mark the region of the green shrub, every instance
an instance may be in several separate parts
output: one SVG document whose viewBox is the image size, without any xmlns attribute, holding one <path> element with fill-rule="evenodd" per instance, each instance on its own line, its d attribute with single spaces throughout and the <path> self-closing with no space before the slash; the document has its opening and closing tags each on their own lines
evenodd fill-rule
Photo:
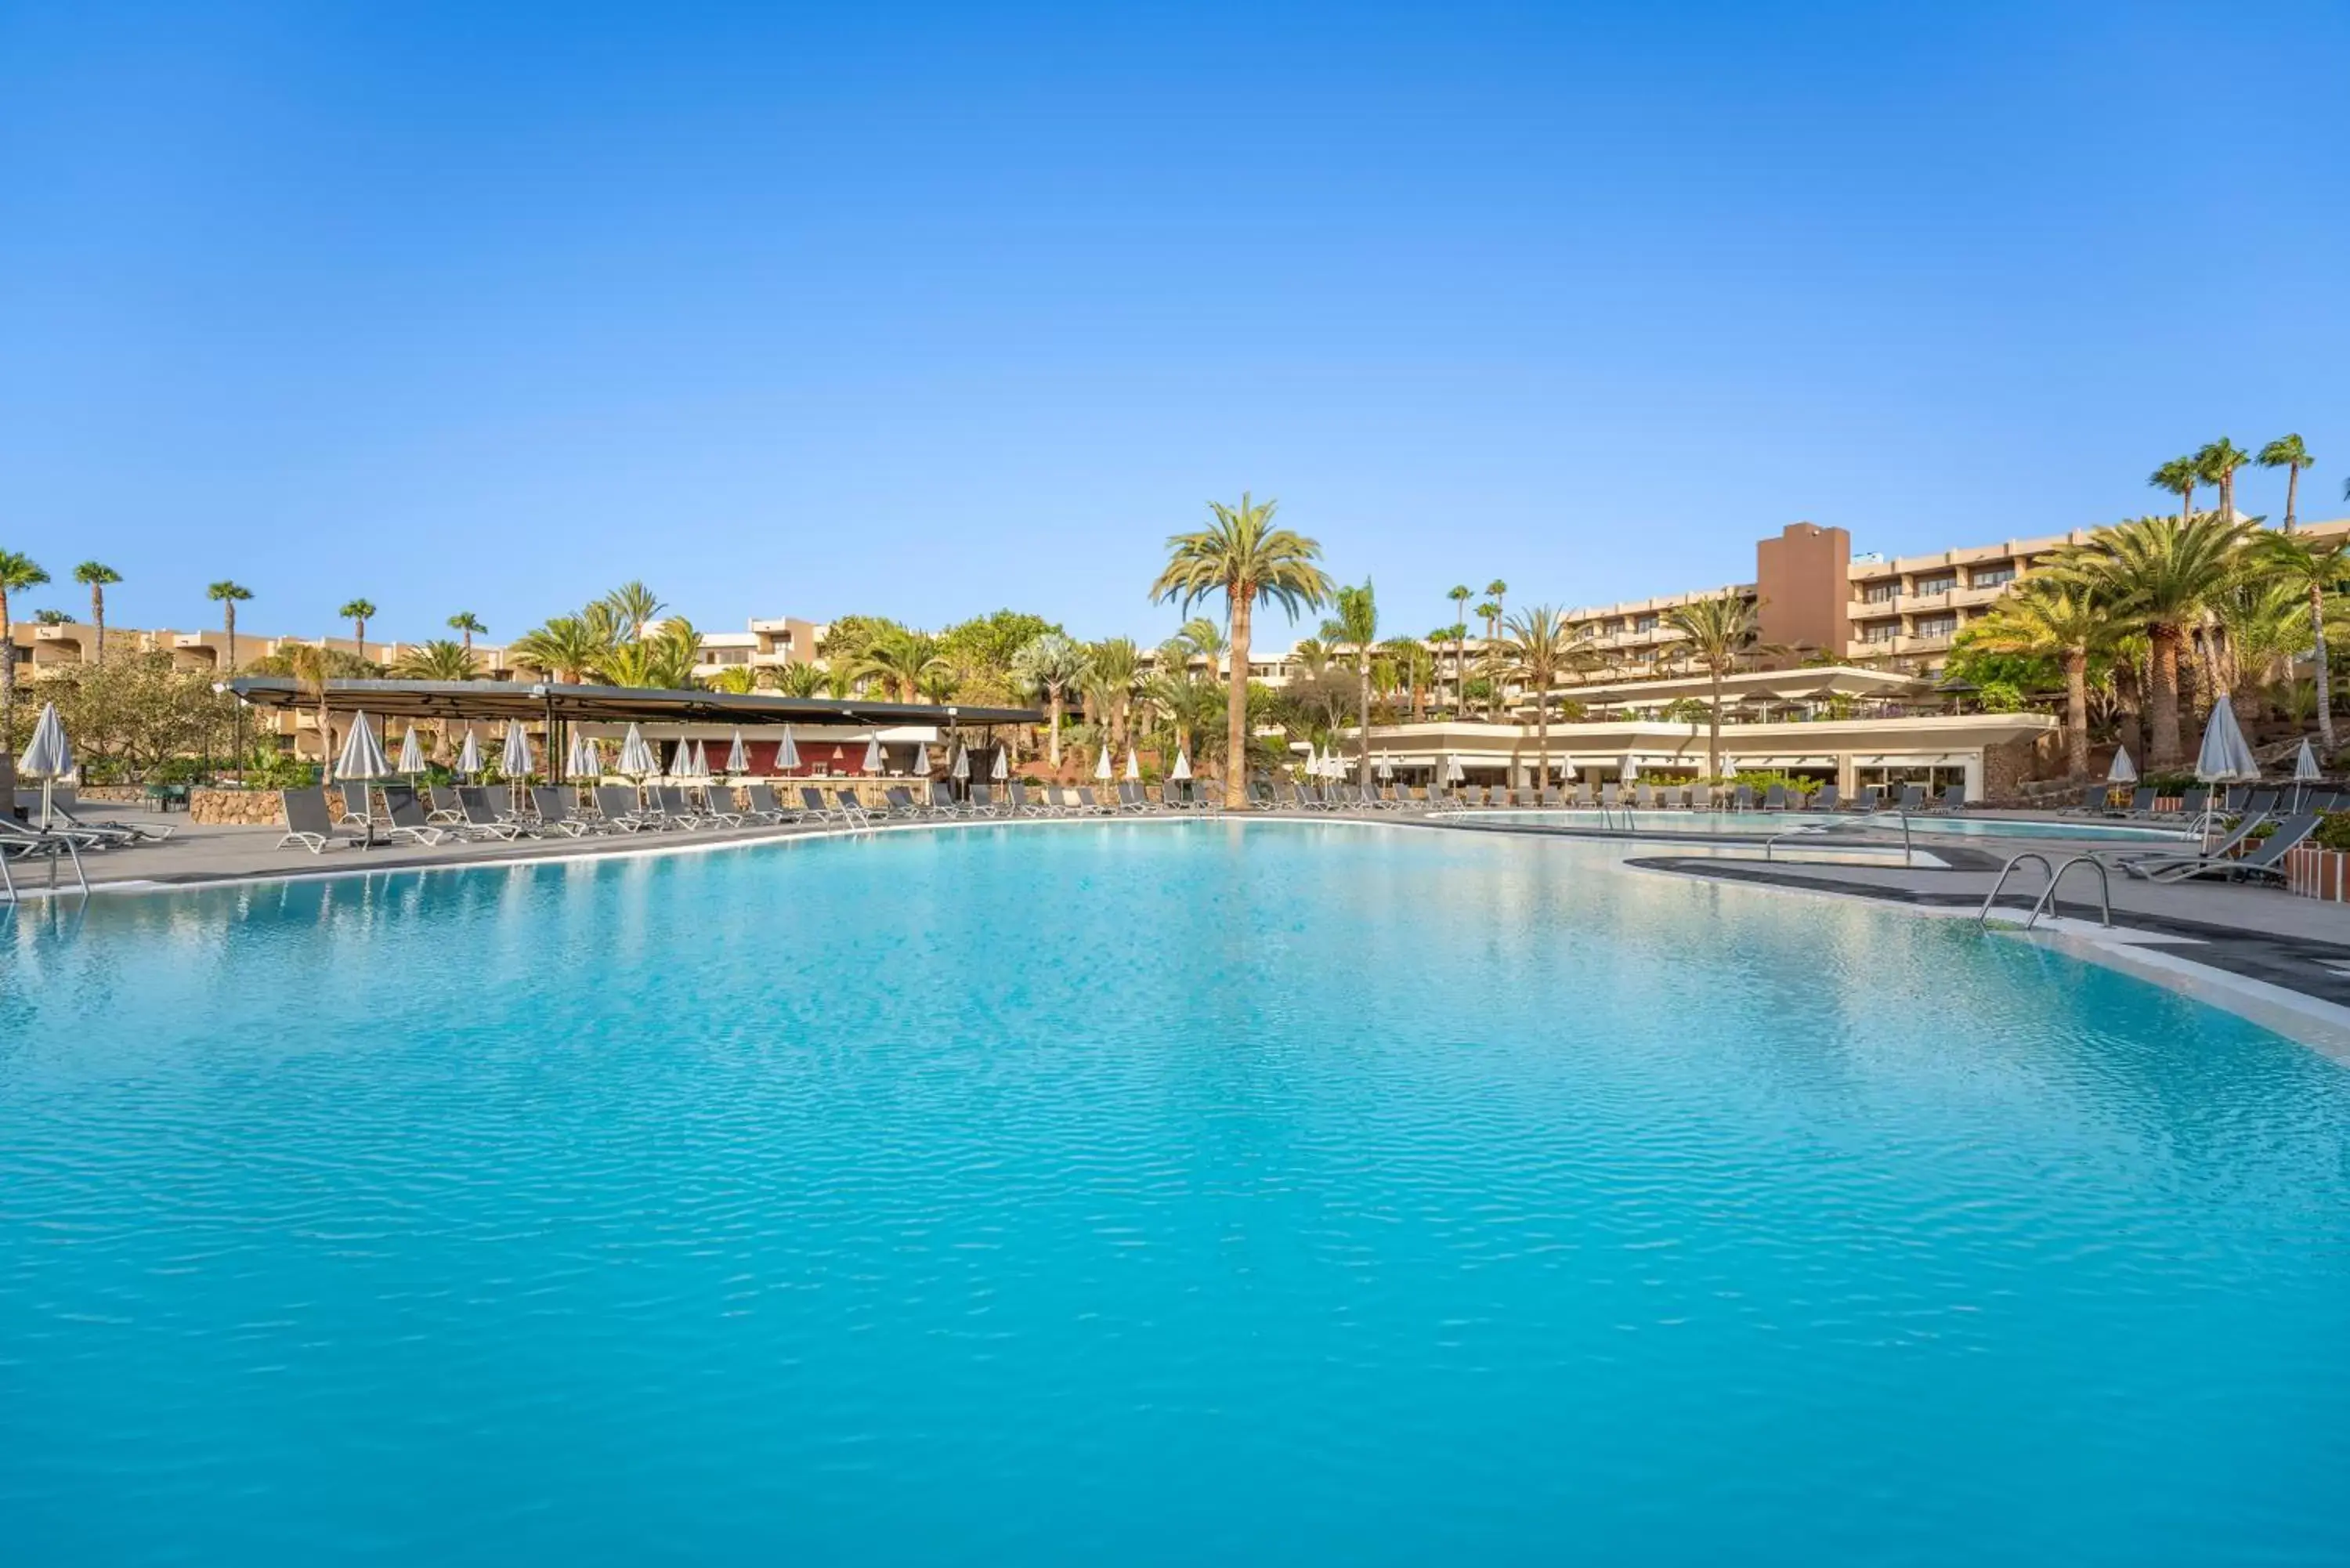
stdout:
<svg viewBox="0 0 2350 1568">
<path fill-rule="evenodd" d="M 2350 812 L 2324 813 L 2313 836 L 2313 842 L 2324 848 L 2335 850 L 2350 851 Z"/>
</svg>

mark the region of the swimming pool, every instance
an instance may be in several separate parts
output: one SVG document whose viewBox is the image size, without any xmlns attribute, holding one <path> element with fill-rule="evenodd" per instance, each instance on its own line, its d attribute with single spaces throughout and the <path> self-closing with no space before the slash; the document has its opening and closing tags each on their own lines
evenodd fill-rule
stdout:
<svg viewBox="0 0 2350 1568">
<path fill-rule="evenodd" d="M 1471 810 L 1454 819 L 1471 825 L 1485 821 L 1596 829 L 1622 829 L 1628 817 L 1633 831 L 1696 833 L 1729 836 L 1770 836 L 1809 826 L 1898 835 L 1900 815 L 1752 811 L 1746 812 L 1552 810 L 1500 808 Z M 2053 821 L 1953 815 L 1914 815 L 1909 820 L 1912 833 L 1999 838 L 2056 838 L 2147 843 L 2173 843 L 2194 836 L 2191 827 L 2081 821 Z"/>
<path fill-rule="evenodd" d="M 2340 1561 L 2350 1451 L 2350 1071 L 2230 1014 L 1970 925 L 1626 870 L 1610 845 L 1327 824 L 1057 824 L 901 834 L 679 857 L 301 883 L 63 907 L 0 925 L 0 1510 L 12 1565 L 202 1563 L 1864 1563 Z"/>
</svg>

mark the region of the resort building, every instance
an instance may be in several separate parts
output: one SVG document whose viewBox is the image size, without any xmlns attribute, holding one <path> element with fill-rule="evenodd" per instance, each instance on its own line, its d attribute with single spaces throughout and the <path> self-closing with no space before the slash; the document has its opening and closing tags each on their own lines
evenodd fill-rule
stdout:
<svg viewBox="0 0 2350 1568">
<path fill-rule="evenodd" d="M 706 679 L 730 668 L 749 668 L 754 672 L 819 663 L 818 648 L 829 628 L 827 625 L 787 617 L 751 619 L 743 632 L 703 632 L 700 638 L 700 659 L 693 669 L 696 678 Z"/>
</svg>

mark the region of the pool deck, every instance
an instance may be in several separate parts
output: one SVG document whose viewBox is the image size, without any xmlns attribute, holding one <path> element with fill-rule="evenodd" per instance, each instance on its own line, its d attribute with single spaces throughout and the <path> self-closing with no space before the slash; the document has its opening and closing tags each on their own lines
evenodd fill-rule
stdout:
<svg viewBox="0 0 2350 1568">
<path fill-rule="evenodd" d="M 1609 846 L 1636 870 L 1794 894 L 1861 899 L 1932 915 L 1972 918 L 2009 857 L 2031 849 L 2057 861 L 2074 852 L 2126 853 L 2151 846 L 2062 836 L 2008 838 L 1935 834 L 1931 817 L 1912 820 L 1920 865 L 1900 866 L 1898 834 L 1875 836 L 1868 860 L 1847 859 L 1834 839 L 1801 838 L 1780 843 L 1768 861 L 1756 836 L 1643 831 L 1630 835 L 1483 816 L 1388 813 L 1275 812 L 1256 815 L 1274 820 L 1371 822 L 1429 830 L 1565 839 Z M 2129 968 L 2220 971 L 2281 1001 L 2300 997 L 2323 1011 L 2321 1022 L 2350 1041 L 2350 906 L 2289 896 L 2278 888 L 2205 882 L 2150 884 L 2115 871 L 2110 877 L 2115 929 L 2099 926 L 2092 877 L 2074 873 L 2054 923 L 2043 919 L 2038 936 Z M 113 893 L 489 864 L 698 851 L 840 835 L 846 829 L 827 824 L 390 846 L 331 848 L 320 855 L 278 846 L 280 828 L 197 825 L 140 810 L 111 807 L 86 816 L 176 827 L 170 842 L 86 856 L 93 891 Z M 11 865 L 26 906 L 78 890 L 62 865 L 53 888 L 47 863 Z M 2037 874 L 2018 873 L 2002 907 L 2017 923 L 2042 885 Z M 876 831 L 924 831 L 1005 825 L 983 818 L 878 824 Z M 1045 818 L 1037 826 L 1119 818 Z M 1190 817 L 1155 814 L 1123 820 L 1180 821 Z"/>
</svg>

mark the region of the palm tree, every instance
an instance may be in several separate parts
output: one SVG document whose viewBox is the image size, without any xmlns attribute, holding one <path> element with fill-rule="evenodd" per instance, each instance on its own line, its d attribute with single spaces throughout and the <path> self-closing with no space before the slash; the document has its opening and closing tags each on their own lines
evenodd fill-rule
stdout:
<svg viewBox="0 0 2350 1568">
<path fill-rule="evenodd" d="M 344 604 L 337 613 L 343 618 L 350 619 L 354 624 L 354 650 L 361 659 L 365 657 L 364 642 L 367 621 L 377 613 L 377 607 L 364 597 L 356 597 Z"/>
<path fill-rule="evenodd" d="M 1322 622 L 1321 634 L 1324 638 L 1353 648 L 1358 684 L 1358 738 L 1359 785 L 1367 794 L 1371 786 L 1369 732 L 1372 653 L 1378 639 L 1378 615 L 1373 584 L 1367 578 L 1360 587 L 1340 587 L 1334 591 L 1335 617 Z"/>
<path fill-rule="evenodd" d="M 1210 618 L 1197 617 L 1187 619 L 1178 634 L 1195 654 L 1205 657 L 1211 670 L 1222 660 L 1228 649 L 1224 629 Z"/>
<path fill-rule="evenodd" d="M 236 636 L 237 605 L 254 597 L 250 590 L 231 580 L 213 582 L 207 589 L 207 598 L 224 606 L 227 669 L 229 674 L 234 674 L 237 667 Z"/>
<path fill-rule="evenodd" d="M 2330 758 L 2337 749 L 2331 708 L 2329 657 L 2324 621 L 2325 593 L 2350 579 L 2350 535 L 2324 540 L 2296 532 L 2274 533 L 2261 531 L 2251 537 L 2251 552 L 2262 568 L 2306 593 L 2313 646 L 2315 707 L 2322 745 Z"/>
<path fill-rule="evenodd" d="M 437 681 L 464 681 L 477 679 L 480 672 L 472 650 L 454 639 L 432 639 L 407 649 L 392 666 L 392 674 L 400 679 Z"/>
<path fill-rule="evenodd" d="M 2296 527 L 2297 483 L 2300 471 L 2314 465 L 2314 459 L 2308 452 L 2302 437 L 2295 433 L 2270 441 L 2261 449 L 2254 461 L 2261 466 L 2271 469 L 2284 468 L 2288 471 L 2288 487 L 2283 521 L 2284 531 L 2291 534 Z"/>
<path fill-rule="evenodd" d="M 2196 457 L 2189 455 L 2178 458 L 2161 465 L 2149 475 L 2149 485 L 2179 495 L 2181 502 L 2180 518 L 2183 522 L 2192 514 L 2194 493 L 2204 477 Z"/>
<path fill-rule="evenodd" d="M 96 633 L 96 661 L 102 664 L 104 660 L 106 627 L 104 589 L 109 586 L 121 583 L 122 577 L 113 568 L 95 560 L 79 564 L 71 574 L 75 581 L 88 587 L 91 598 L 92 620 Z"/>
<path fill-rule="evenodd" d="M 610 591 L 598 602 L 618 624 L 622 635 L 631 639 L 640 636 L 645 626 L 654 620 L 666 606 L 640 580 L 631 580 Z"/>
<path fill-rule="evenodd" d="M 1381 646 L 1392 664 L 1397 680 L 1408 695 L 1413 722 L 1419 722 L 1425 715 L 1425 697 L 1434 673 L 1433 657 L 1425 642 L 1418 639 L 1401 637 L 1390 639 Z"/>
<path fill-rule="evenodd" d="M 2030 579 L 2002 599 L 1993 612 L 1966 631 L 1972 645 L 1995 652 L 2059 660 L 2066 680 L 2066 739 L 2068 773 L 2078 778 L 2088 772 L 2088 667 L 2092 656 L 2111 645 L 2116 628 L 2110 607 L 2098 602 L 2093 591 L 2046 576 Z"/>
<path fill-rule="evenodd" d="M 1087 672 L 1080 685 L 1094 702 L 1097 712 L 1109 730 L 1112 745 L 1122 750 L 1128 740 L 1128 714 L 1133 692 L 1144 670 L 1139 649 L 1128 638 L 1112 638 L 1093 644 L 1087 655 Z"/>
<path fill-rule="evenodd" d="M 892 626 L 868 646 L 852 671 L 855 678 L 877 680 L 898 701 L 914 702 L 923 679 L 946 667 L 935 637 Z"/>
<path fill-rule="evenodd" d="M 1465 659 L 1466 607 L 1473 593 L 1466 585 L 1455 585 L 1445 596 L 1456 605 L 1456 616 L 1452 629 L 1454 645 L 1454 711 L 1456 718 L 1466 716 L 1465 685 L 1466 672 Z"/>
<path fill-rule="evenodd" d="M 1487 584 L 1483 591 L 1494 606 L 1492 625 L 1496 629 L 1492 635 L 1498 636 L 1498 630 L 1506 612 L 1506 595 L 1509 587 L 1505 581 L 1497 577 Z"/>
<path fill-rule="evenodd" d="M 509 650 L 514 658 L 547 673 L 561 684 L 580 684 L 592 673 L 599 673 L 617 649 L 606 628 L 583 616 L 556 617 L 518 638 Z"/>
<path fill-rule="evenodd" d="M 1538 785 L 1548 785 L 1547 732 L 1549 696 L 1558 677 L 1587 651 L 1576 648 L 1569 638 L 1565 614 L 1554 607 L 1537 606 L 1507 621 L 1505 650 L 1513 667 L 1534 691 L 1536 701 Z"/>
<path fill-rule="evenodd" d="M 705 684 L 712 691 L 733 694 L 750 694 L 756 689 L 756 674 L 747 666 L 737 665 L 722 669 L 708 679 Z"/>
<path fill-rule="evenodd" d="M 25 554 L 0 549 L 0 750 L 14 746 L 13 721 L 16 688 L 16 655 L 8 597 L 11 593 L 23 592 L 51 581 L 47 573 Z"/>
<path fill-rule="evenodd" d="M 1248 736 L 1248 670 L 1253 609 L 1259 597 L 1282 606 L 1293 621 L 1303 608 L 1319 608 L 1332 592 L 1332 582 L 1318 565 L 1322 548 L 1316 541 L 1270 525 L 1279 503 L 1272 500 L 1259 507 L 1246 491 L 1237 508 L 1210 502 L 1212 520 L 1208 528 L 1169 537 L 1170 560 L 1150 587 L 1154 602 L 1179 600 L 1183 613 L 1210 594 L 1222 594 L 1227 601 L 1229 630 L 1225 799 L 1227 810 L 1244 810 Z"/>
<path fill-rule="evenodd" d="M 1014 670 L 1028 688 L 1045 696 L 1048 709 L 1049 757 L 1051 767 L 1057 772 L 1061 763 L 1061 727 L 1068 691 L 1081 681 L 1087 670 L 1087 653 L 1081 645 L 1060 632 L 1038 634 L 1014 654 Z"/>
<path fill-rule="evenodd" d="M 1756 641 L 1760 628 L 1755 604 L 1736 594 L 1725 594 L 1667 610 L 1664 622 L 1681 635 L 1690 660 L 1706 670 L 1710 678 L 1708 747 L 1708 777 L 1715 780 L 1721 776 L 1721 687 L 1724 678 L 1733 672 L 1739 656 Z"/>
<path fill-rule="evenodd" d="M 446 625 L 462 635 L 463 648 L 470 653 L 474 636 L 486 634 L 487 628 L 473 612 L 464 611 L 449 617 Z"/>
<path fill-rule="evenodd" d="M 2251 454 L 2237 447 L 2225 436 L 2201 448 L 2193 457 L 2202 480 L 2215 485 L 2218 491 L 2217 509 L 2222 523 L 2232 523 L 2235 519 L 2233 483 L 2236 470 L 2252 458 Z"/>
<path fill-rule="evenodd" d="M 2173 766 L 2181 757 L 2178 691 L 2178 657 L 2189 628 L 2200 620 L 2212 596 L 2230 579 L 2249 528 L 2215 512 L 2181 520 L 2165 515 L 2148 516 L 2099 530 L 2088 547 L 2049 566 L 2061 579 L 2093 591 L 2128 623 L 2145 630 L 2151 648 L 2149 765 Z"/>
</svg>

